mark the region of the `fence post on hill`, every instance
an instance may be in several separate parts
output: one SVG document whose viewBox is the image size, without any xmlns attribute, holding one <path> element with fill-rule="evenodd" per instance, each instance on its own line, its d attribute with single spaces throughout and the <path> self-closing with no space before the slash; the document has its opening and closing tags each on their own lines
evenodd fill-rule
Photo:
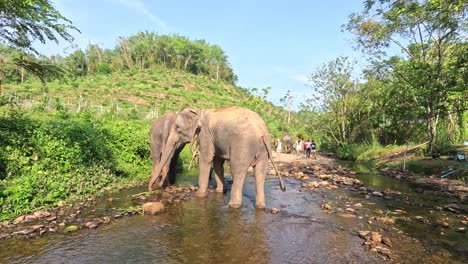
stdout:
<svg viewBox="0 0 468 264">
<path fill-rule="evenodd" d="M 406 146 L 404 154 L 404 160 L 403 167 L 403 171 L 406 171 L 406 158 L 408 149 L 409 143 L 410 142 L 406 141 Z"/>
</svg>

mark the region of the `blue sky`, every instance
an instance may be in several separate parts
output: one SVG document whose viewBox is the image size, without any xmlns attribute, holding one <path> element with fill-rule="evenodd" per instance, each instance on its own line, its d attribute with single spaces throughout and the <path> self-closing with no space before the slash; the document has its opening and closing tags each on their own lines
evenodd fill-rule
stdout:
<svg viewBox="0 0 468 264">
<path fill-rule="evenodd" d="M 292 91 L 296 105 L 313 92 L 306 86 L 307 75 L 320 65 L 342 55 L 348 56 L 353 59 L 358 59 L 360 54 L 352 49 L 350 34 L 341 32 L 341 25 L 345 23 L 349 14 L 361 10 L 363 2 L 356 0 L 302 1 L 294 0 L 247 1 L 179 0 L 163 1 L 153 0 L 53 0 L 54 6 L 81 30 L 82 34 L 74 34 L 78 47 L 83 48 L 89 43 L 98 44 L 106 48 L 114 48 L 118 36 L 129 36 L 140 31 L 152 31 L 163 34 L 177 33 L 193 39 L 205 39 L 210 43 L 220 45 L 225 51 L 239 79 L 238 85 L 248 88 L 258 88 L 271 87 L 269 100 L 277 104 L 288 90 Z M 71 45 L 64 42 L 58 46 L 52 43 L 37 48 L 46 55 L 67 53 L 72 50 Z"/>
</svg>

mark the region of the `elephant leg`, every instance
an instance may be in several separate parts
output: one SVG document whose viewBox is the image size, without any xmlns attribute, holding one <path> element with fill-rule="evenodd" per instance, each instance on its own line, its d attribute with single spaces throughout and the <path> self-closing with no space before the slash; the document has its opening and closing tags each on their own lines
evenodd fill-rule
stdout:
<svg viewBox="0 0 468 264">
<path fill-rule="evenodd" d="M 220 159 L 215 158 L 213 161 L 213 165 L 215 174 L 215 177 L 217 185 L 216 192 L 221 193 L 225 193 L 226 189 L 225 187 L 224 176 L 224 166 L 223 168 L 224 161 Z"/>
<path fill-rule="evenodd" d="M 207 192 L 208 187 L 209 177 L 211 167 L 213 160 L 205 157 L 200 157 L 199 170 L 199 188 L 195 195 L 195 196 L 200 197 L 206 197 L 208 194 L 208 190 Z"/>
<path fill-rule="evenodd" d="M 265 196 L 264 189 L 265 177 L 267 172 L 268 166 L 268 161 L 269 160 L 265 159 L 261 161 L 260 161 L 256 164 L 254 168 L 255 172 L 256 194 L 256 200 L 255 207 L 261 209 L 265 208 Z"/>
<path fill-rule="evenodd" d="M 231 172 L 233 179 L 233 185 L 232 185 L 230 201 L 228 206 L 232 208 L 240 208 L 242 201 L 242 192 L 244 180 L 248 170 L 249 166 L 241 165 L 231 162 Z"/>
</svg>

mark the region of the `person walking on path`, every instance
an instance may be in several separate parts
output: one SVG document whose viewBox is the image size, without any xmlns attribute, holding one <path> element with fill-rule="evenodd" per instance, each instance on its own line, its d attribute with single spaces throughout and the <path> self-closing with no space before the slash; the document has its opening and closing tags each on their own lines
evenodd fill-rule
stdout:
<svg viewBox="0 0 468 264">
<path fill-rule="evenodd" d="M 296 142 L 295 147 L 296 151 L 296 155 L 300 155 L 301 150 L 302 152 L 303 147 L 303 143 L 302 139 L 299 138 Z"/>
<path fill-rule="evenodd" d="M 313 141 L 315 140 L 312 140 L 311 145 L 311 151 L 314 157 L 314 159 L 317 159 L 316 148 L 317 147 L 315 142 Z"/>
<path fill-rule="evenodd" d="M 311 144 L 310 140 L 306 140 L 304 144 L 305 146 L 306 159 L 307 158 L 311 157 L 310 156 L 311 150 L 311 146 L 312 142 Z"/>
</svg>

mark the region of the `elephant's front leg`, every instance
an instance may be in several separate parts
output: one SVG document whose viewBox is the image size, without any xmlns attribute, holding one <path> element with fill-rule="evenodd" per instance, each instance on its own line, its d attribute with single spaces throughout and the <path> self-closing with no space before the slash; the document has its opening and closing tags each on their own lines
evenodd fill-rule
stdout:
<svg viewBox="0 0 468 264">
<path fill-rule="evenodd" d="M 224 193 L 226 191 L 224 177 L 224 166 L 223 168 L 224 161 L 215 157 L 213 161 L 213 165 L 215 174 L 215 177 L 217 185 L 216 192 L 220 193 Z"/>
<path fill-rule="evenodd" d="M 195 196 L 200 197 L 206 197 L 208 194 L 207 188 L 208 189 L 209 176 L 212 163 L 212 158 L 209 158 L 205 156 L 200 156 L 199 167 L 199 188 L 195 195 Z"/>
</svg>

